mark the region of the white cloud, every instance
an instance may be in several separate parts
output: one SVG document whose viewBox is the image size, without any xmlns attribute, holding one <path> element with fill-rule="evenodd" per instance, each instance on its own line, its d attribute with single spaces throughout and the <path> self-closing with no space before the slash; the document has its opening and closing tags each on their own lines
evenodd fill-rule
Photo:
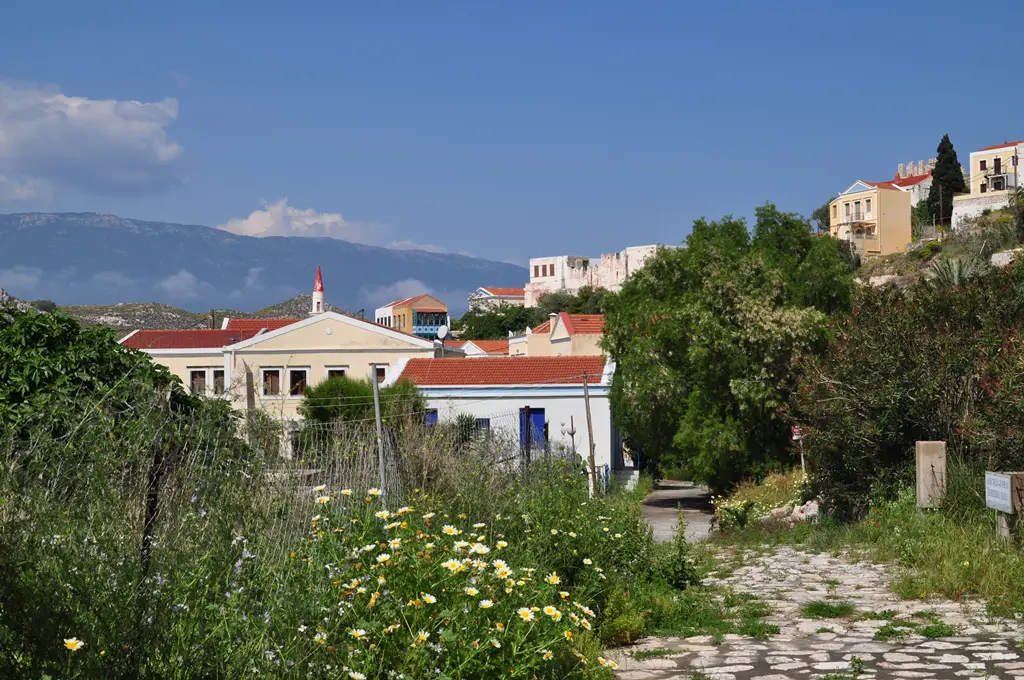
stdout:
<svg viewBox="0 0 1024 680">
<path fill-rule="evenodd" d="M 254 211 L 246 218 L 234 218 L 216 228 L 240 235 L 256 237 L 325 237 L 348 241 L 354 243 L 405 250 L 415 249 L 435 253 L 447 253 L 445 249 L 432 244 L 420 244 L 407 239 L 396 239 L 390 226 L 377 223 L 346 220 L 340 212 L 330 213 L 290 206 L 286 197 L 271 203 L 264 203 L 264 209 Z"/>
<path fill-rule="evenodd" d="M 102 271 L 91 275 L 86 283 L 105 289 L 113 291 L 128 290 L 136 287 L 140 284 L 138 280 L 115 271 Z"/>
<path fill-rule="evenodd" d="M 150 103 L 108 99 L 103 100 L 65 95 L 54 87 L 1 82 L 2 117 L 0 128 L 0 187 L 22 186 L 21 191 L 5 190 L 9 198 L 34 198 L 43 187 L 70 188 L 101 195 L 134 196 L 162 193 L 184 182 L 182 146 L 168 138 L 167 129 L 178 117 L 178 101 L 172 98 Z"/>
<path fill-rule="evenodd" d="M 53 192 L 52 183 L 38 178 L 27 178 L 19 180 L 0 174 L 0 201 L 11 201 L 26 200 L 49 197 Z"/>
<path fill-rule="evenodd" d="M 43 273 L 41 269 L 34 267 L 15 266 L 7 269 L 0 269 L 0 288 L 4 289 L 10 292 L 13 291 L 17 294 L 24 294 L 37 288 L 41 281 Z"/>
<path fill-rule="evenodd" d="M 240 298 L 244 293 L 258 291 L 263 289 L 263 285 L 259 282 L 265 267 L 251 267 L 244 279 L 242 288 L 232 291 L 228 297 L 235 299 Z"/>
<path fill-rule="evenodd" d="M 376 308 L 397 300 L 420 295 L 425 293 L 445 302 L 448 306 L 450 314 L 457 315 L 464 311 L 468 304 L 467 299 L 470 291 L 443 291 L 435 289 L 419 280 L 410 278 L 401 280 L 382 286 L 365 286 L 360 289 L 359 300 L 369 308 Z"/>
<path fill-rule="evenodd" d="M 208 285 L 202 282 L 194 275 L 189 272 L 185 269 L 180 269 L 177 273 L 160 280 L 155 286 L 155 288 L 169 295 L 180 298 L 193 298 L 198 297 L 200 290 Z"/>
</svg>

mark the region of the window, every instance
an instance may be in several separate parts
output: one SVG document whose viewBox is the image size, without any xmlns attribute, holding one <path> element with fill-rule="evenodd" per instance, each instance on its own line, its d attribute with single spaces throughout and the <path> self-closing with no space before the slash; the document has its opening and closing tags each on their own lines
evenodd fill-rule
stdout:
<svg viewBox="0 0 1024 680">
<path fill-rule="evenodd" d="M 378 383 L 382 383 L 386 380 L 387 372 L 387 366 L 377 366 L 375 370 L 375 378 Z"/>
<path fill-rule="evenodd" d="M 1017 155 L 1013 155 L 1015 156 L 1012 156 L 1012 166 L 1016 168 L 1018 163 L 1018 159 Z"/>
<path fill-rule="evenodd" d="M 1001 158 L 995 158 L 994 161 L 994 172 L 998 174 L 999 173 L 1001 172 Z"/>
<path fill-rule="evenodd" d="M 326 372 L 326 379 L 328 380 L 332 379 L 343 378 L 347 376 L 347 367 L 327 367 Z"/>
<path fill-rule="evenodd" d="M 475 420 L 474 427 L 477 434 L 482 435 L 489 433 L 490 429 L 490 418 L 476 418 Z"/>
<path fill-rule="evenodd" d="M 987 161 L 985 160 L 980 160 L 979 162 L 980 166 L 980 170 L 984 171 L 985 170 L 987 169 Z"/>
<path fill-rule="evenodd" d="M 307 369 L 289 369 L 289 396 L 296 397 L 302 396 L 305 390 L 307 383 Z"/>
<path fill-rule="evenodd" d="M 985 183 L 981 183 L 980 188 L 980 192 L 982 193 L 986 193 L 987 191 L 987 184 Z"/>
<path fill-rule="evenodd" d="M 534 278 L 538 278 L 539 276 L 539 267 L 538 265 L 534 265 L 533 270 L 533 274 Z"/>
<path fill-rule="evenodd" d="M 262 369 L 263 396 L 280 396 L 281 392 L 281 373 L 280 369 Z"/>
<path fill-rule="evenodd" d="M 214 369 L 213 374 L 213 393 L 216 395 L 225 395 L 225 371 L 222 369 Z"/>
<path fill-rule="evenodd" d="M 1000 191 L 1005 189 L 1005 185 L 1003 177 L 997 177 L 992 179 L 992 191 Z"/>
<path fill-rule="evenodd" d="M 871 200 L 872 199 L 866 199 L 865 202 L 865 214 L 871 215 L 870 214 L 872 209 Z"/>
<path fill-rule="evenodd" d="M 844 203 L 844 213 L 846 217 L 849 217 L 851 212 L 851 205 L 848 201 L 847 203 Z"/>
<path fill-rule="evenodd" d="M 321 311 L 321 303 L 322 302 L 318 301 L 316 303 L 316 311 L 319 312 Z"/>
<path fill-rule="evenodd" d="M 832 217 L 835 218 L 838 216 L 838 205 L 833 205 L 832 208 Z"/>
<path fill-rule="evenodd" d="M 207 370 L 204 369 L 189 370 L 189 379 L 190 389 L 193 394 L 201 395 L 206 393 Z"/>
</svg>

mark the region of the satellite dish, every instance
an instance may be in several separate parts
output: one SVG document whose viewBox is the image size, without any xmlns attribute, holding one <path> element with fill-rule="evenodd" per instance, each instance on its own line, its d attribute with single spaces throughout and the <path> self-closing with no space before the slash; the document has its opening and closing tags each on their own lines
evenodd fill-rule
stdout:
<svg viewBox="0 0 1024 680">
<path fill-rule="evenodd" d="M 449 330 L 447 326 L 443 325 L 437 329 L 437 338 L 443 341 L 449 334 Z"/>
</svg>

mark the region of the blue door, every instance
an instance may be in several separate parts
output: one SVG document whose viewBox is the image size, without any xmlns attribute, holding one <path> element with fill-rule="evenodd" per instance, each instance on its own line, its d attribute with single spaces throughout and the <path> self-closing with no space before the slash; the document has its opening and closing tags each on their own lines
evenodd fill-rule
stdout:
<svg viewBox="0 0 1024 680">
<path fill-rule="evenodd" d="M 429 427 L 435 425 L 438 421 L 438 411 L 435 409 L 430 409 L 425 412 L 424 417 L 424 424 Z"/>
<path fill-rule="evenodd" d="M 529 439 L 532 449 L 543 448 L 546 444 L 544 435 L 545 429 L 545 412 L 543 408 L 529 408 L 530 434 Z M 525 447 L 527 442 L 527 409 L 523 407 L 520 411 L 520 442 L 521 446 Z"/>
</svg>

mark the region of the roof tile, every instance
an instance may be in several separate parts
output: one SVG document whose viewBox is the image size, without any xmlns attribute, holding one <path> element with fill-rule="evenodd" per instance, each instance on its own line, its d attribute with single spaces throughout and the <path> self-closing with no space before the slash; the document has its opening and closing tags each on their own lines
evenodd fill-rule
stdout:
<svg viewBox="0 0 1024 680">
<path fill-rule="evenodd" d="M 606 361 L 603 356 L 523 357 L 484 357 L 469 359 L 457 358 L 451 359 L 415 358 L 408 361 L 400 377 L 411 381 L 419 386 L 493 385 L 582 384 L 586 372 L 588 384 L 600 384 Z"/>
<path fill-rule="evenodd" d="M 227 330 L 244 331 L 250 332 L 254 334 L 265 328 L 269 332 L 297 322 L 303 320 L 299 318 L 238 318 L 232 317 L 228 319 Z"/>
<path fill-rule="evenodd" d="M 216 349 L 242 341 L 254 336 L 258 331 L 207 329 L 198 329 L 194 330 L 141 330 L 126 338 L 122 343 L 126 347 L 143 350 L 148 349 Z"/>
</svg>

